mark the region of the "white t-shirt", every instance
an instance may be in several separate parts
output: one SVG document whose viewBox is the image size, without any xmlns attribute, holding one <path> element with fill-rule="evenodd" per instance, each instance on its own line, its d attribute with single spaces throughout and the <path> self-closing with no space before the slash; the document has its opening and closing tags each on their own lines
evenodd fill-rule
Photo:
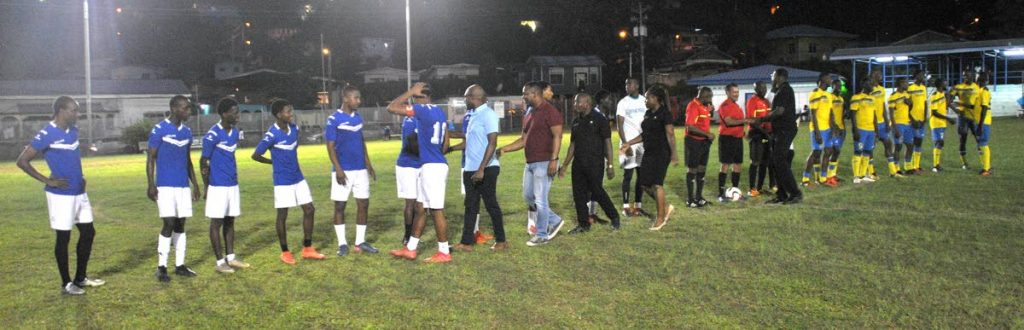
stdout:
<svg viewBox="0 0 1024 330">
<path fill-rule="evenodd" d="M 642 132 L 641 125 L 647 110 L 645 96 L 639 95 L 635 98 L 628 95 L 620 100 L 617 105 L 616 116 L 623 118 L 623 128 L 624 140 L 628 141 L 638 136 Z"/>
</svg>

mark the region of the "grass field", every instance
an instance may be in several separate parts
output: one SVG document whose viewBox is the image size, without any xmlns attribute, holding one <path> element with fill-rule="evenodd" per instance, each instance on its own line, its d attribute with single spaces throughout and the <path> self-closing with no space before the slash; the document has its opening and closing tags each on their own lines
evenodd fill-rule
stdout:
<svg viewBox="0 0 1024 330">
<path fill-rule="evenodd" d="M 521 197 L 522 152 L 503 157 L 499 196 L 505 215 L 511 250 L 497 255 L 485 249 L 455 255 L 452 265 L 432 265 L 396 260 L 385 254 L 333 257 L 335 236 L 329 220 L 329 165 L 323 145 L 300 147 L 300 161 L 315 198 L 317 210 L 314 244 L 331 257 L 321 262 L 300 261 L 295 267 L 281 264 L 273 222 L 271 167 L 250 161 L 251 149 L 237 151 L 243 204 L 237 227 L 236 252 L 254 267 L 228 276 L 214 273 L 205 217 L 189 219 L 189 263 L 201 276 L 160 285 L 153 276 L 159 227 L 155 205 L 145 197 L 145 157 L 136 155 L 84 159 L 84 167 L 98 231 L 89 274 L 108 281 L 82 297 L 61 296 L 52 254 L 53 244 L 41 185 L 22 173 L 12 162 L 0 163 L 3 223 L 0 232 L 4 261 L 0 271 L 0 323 L 6 328 L 151 328 L 158 327 L 243 328 L 679 328 L 683 327 L 876 328 L 1024 328 L 1024 209 L 1020 201 L 1024 179 L 1024 120 L 998 119 L 993 128 L 994 177 L 957 169 L 956 142 L 951 140 L 944 158 L 948 171 L 900 180 L 884 178 L 879 183 L 808 190 L 803 205 L 765 206 L 762 198 L 697 210 L 685 209 L 684 168 L 670 166 L 667 184 L 670 200 L 678 209 L 662 232 L 649 232 L 647 219 L 629 218 L 618 233 L 602 226 L 584 236 L 560 236 L 547 246 L 526 248 L 525 207 Z M 383 251 L 398 247 L 402 236 L 401 201 L 395 198 L 394 166 L 399 141 L 369 143 L 379 181 L 373 182 L 368 239 Z M 447 200 L 451 242 L 457 242 L 463 210 L 456 174 L 450 173 Z M 553 208 L 569 221 L 573 219 L 569 179 L 559 179 L 552 188 Z M 289 239 L 293 250 L 301 246 L 300 209 L 291 210 Z M 795 167 L 806 157 L 808 138 L 804 126 L 798 140 Z M 427 227 L 420 255 L 432 254 L 436 246 L 432 227 Z M 621 172 L 605 185 L 618 206 Z M 849 178 L 850 142 L 842 155 L 841 176 Z M 710 199 L 718 180 L 711 169 L 705 196 Z M 354 237 L 354 207 L 349 207 L 349 241 Z M 922 161 L 925 167 L 932 166 L 929 140 Z M 713 147 L 710 169 L 719 167 Z M 969 162 L 977 168 L 979 159 L 972 151 Z M 195 204 L 195 215 L 202 215 L 203 202 Z M 514 136 L 502 136 L 498 144 L 510 143 Z M 646 209 L 653 209 L 653 200 L 645 198 Z M 448 160 L 457 165 L 457 153 Z"/>
</svg>

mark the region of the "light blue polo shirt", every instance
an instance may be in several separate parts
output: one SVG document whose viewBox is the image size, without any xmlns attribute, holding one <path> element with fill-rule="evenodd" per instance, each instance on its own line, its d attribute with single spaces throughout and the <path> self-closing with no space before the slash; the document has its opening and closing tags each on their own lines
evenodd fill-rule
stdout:
<svg viewBox="0 0 1024 330">
<path fill-rule="evenodd" d="M 485 104 L 483 104 L 475 109 L 467 112 L 464 118 L 463 125 L 466 129 L 465 136 L 465 144 L 466 148 L 464 154 L 465 160 L 463 166 L 463 171 L 465 172 L 478 170 L 481 162 L 483 161 L 488 144 L 488 134 L 499 132 L 499 119 L 495 111 Z M 496 156 L 497 149 L 490 162 L 486 167 L 499 166 L 499 162 Z"/>
</svg>

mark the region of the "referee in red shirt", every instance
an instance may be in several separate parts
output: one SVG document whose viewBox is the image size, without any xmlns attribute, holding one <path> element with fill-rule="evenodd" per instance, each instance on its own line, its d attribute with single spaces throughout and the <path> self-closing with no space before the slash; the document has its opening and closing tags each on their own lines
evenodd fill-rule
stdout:
<svg viewBox="0 0 1024 330">
<path fill-rule="evenodd" d="M 710 133 L 710 125 L 711 113 L 714 109 L 711 102 L 713 93 L 709 87 L 703 87 L 699 90 L 698 97 L 693 99 L 686 107 L 686 133 L 684 145 L 685 162 L 688 169 L 687 178 L 688 207 L 703 207 L 711 204 L 702 197 L 706 168 L 711 144 L 714 139 L 714 135 Z"/>
<path fill-rule="evenodd" d="M 743 142 L 745 125 L 751 122 L 745 118 L 744 112 L 736 102 L 739 96 L 738 86 L 734 83 L 730 83 L 725 87 L 727 99 L 719 105 L 720 124 L 718 148 L 721 167 L 718 177 L 719 187 L 718 199 L 721 203 L 725 201 L 725 190 L 729 187 L 739 187 L 743 158 Z M 731 186 L 727 186 L 726 180 L 731 166 Z"/>
</svg>

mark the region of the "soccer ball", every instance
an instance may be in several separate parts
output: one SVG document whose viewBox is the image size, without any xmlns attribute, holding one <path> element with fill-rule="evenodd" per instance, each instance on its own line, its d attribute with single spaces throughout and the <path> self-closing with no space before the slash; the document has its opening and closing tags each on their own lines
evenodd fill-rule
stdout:
<svg viewBox="0 0 1024 330">
<path fill-rule="evenodd" d="M 743 197 L 742 191 L 738 188 L 737 187 L 733 187 L 728 189 L 725 193 L 725 197 L 729 200 L 733 202 L 740 201 Z"/>
</svg>

